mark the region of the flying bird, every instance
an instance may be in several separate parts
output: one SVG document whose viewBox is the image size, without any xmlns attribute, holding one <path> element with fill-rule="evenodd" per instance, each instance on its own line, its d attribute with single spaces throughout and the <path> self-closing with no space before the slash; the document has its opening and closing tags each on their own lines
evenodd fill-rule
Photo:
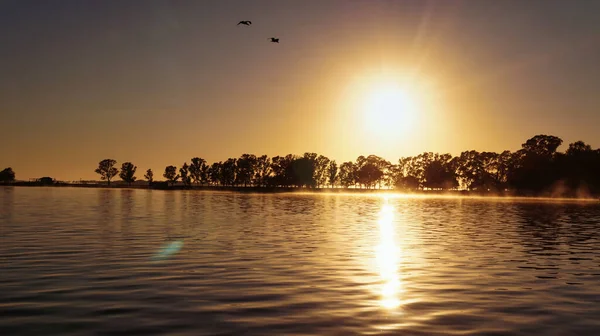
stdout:
<svg viewBox="0 0 600 336">
<path fill-rule="evenodd" d="M 253 22 L 247 20 L 245 21 L 240 21 L 237 25 L 243 24 L 244 25 L 250 26 L 252 23 Z"/>
<path fill-rule="evenodd" d="M 279 43 L 279 38 L 277 38 L 272 37 L 271 36 L 270 41 L 274 43 Z"/>
</svg>

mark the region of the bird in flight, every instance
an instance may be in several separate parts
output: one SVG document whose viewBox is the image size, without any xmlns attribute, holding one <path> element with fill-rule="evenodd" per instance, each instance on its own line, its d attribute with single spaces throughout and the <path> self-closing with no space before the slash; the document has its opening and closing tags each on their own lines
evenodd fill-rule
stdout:
<svg viewBox="0 0 600 336">
<path fill-rule="evenodd" d="M 252 23 L 251 21 L 240 21 L 237 25 L 243 24 L 244 25 L 250 26 Z"/>
<path fill-rule="evenodd" d="M 279 38 L 271 37 L 270 40 L 271 42 L 275 43 L 279 43 Z"/>
</svg>

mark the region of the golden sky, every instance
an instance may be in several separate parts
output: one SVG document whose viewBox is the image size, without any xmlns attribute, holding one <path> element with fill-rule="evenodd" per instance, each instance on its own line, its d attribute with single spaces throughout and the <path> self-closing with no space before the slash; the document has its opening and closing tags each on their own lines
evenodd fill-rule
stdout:
<svg viewBox="0 0 600 336">
<path fill-rule="evenodd" d="M 582 139 L 596 148 L 600 146 L 600 116 L 598 90 L 600 79 L 599 3 L 590 1 L 275 1 L 83 2 L 69 0 L 58 2 L 9 1 L 0 3 L 0 40 L 4 46 L 0 72 L 0 110 L 2 114 L 0 169 L 11 166 L 19 179 L 48 176 L 63 180 L 94 179 L 98 161 L 108 158 L 135 163 L 140 178 L 148 167 L 161 174 L 166 165 L 180 165 L 197 155 L 212 163 L 245 153 L 279 155 L 317 152 L 340 162 L 375 153 L 394 162 L 401 156 L 415 155 L 424 151 L 458 153 L 469 149 L 493 151 L 514 150 L 534 134 L 553 134 L 567 143 Z M 252 20 L 252 26 L 235 26 L 239 20 Z M 279 45 L 267 41 L 272 36 L 281 38 Z"/>
</svg>

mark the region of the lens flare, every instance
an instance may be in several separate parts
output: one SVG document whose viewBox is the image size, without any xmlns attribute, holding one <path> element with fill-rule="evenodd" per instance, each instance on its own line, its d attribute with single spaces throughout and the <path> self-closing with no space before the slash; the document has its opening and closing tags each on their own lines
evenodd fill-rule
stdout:
<svg viewBox="0 0 600 336">
<path fill-rule="evenodd" d="M 169 258 L 179 252 L 183 245 L 183 240 L 175 240 L 165 244 L 152 258 L 153 261 L 156 261 L 165 260 Z"/>
</svg>

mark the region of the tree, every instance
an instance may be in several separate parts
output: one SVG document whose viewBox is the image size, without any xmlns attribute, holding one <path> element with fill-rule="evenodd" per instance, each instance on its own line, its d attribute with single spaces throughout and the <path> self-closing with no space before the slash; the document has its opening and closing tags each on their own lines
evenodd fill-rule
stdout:
<svg viewBox="0 0 600 336">
<path fill-rule="evenodd" d="M 383 171 L 373 163 L 367 163 L 360 167 L 357 174 L 358 182 L 363 185 L 368 189 L 375 186 L 376 182 L 383 176 Z"/>
<path fill-rule="evenodd" d="M 423 159 L 423 163 L 425 163 L 423 171 L 423 186 L 432 189 L 451 189 L 457 187 L 458 183 L 456 174 L 457 168 L 459 165 L 459 158 L 455 158 L 448 154 L 428 153 Z"/>
<path fill-rule="evenodd" d="M 101 161 L 100 160 L 98 168 L 94 171 L 99 174 L 100 174 L 102 180 L 107 180 L 108 185 L 110 185 L 111 179 L 118 174 L 118 169 L 114 167 L 116 163 L 116 160 L 112 159 L 105 159 Z"/>
<path fill-rule="evenodd" d="M 200 184 L 202 181 L 202 167 L 206 165 L 206 161 L 204 159 L 197 157 L 195 157 L 191 159 L 191 163 L 189 166 L 189 173 L 191 180 L 195 183 Z"/>
<path fill-rule="evenodd" d="M 221 181 L 221 170 L 222 162 L 214 162 L 210 167 L 208 172 L 208 176 L 210 181 L 213 185 L 219 184 Z"/>
<path fill-rule="evenodd" d="M 368 157 L 360 156 L 357 158 L 355 168 L 355 177 L 360 186 L 364 186 L 368 188 L 374 187 L 378 184 L 380 188 L 382 183 L 387 181 L 385 180 L 391 180 L 389 177 L 389 171 L 391 164 L 387 161 L 380 157 L 375 155 L 369 155 Z"/>
<path fill-rule="evenodd" d="M 423 158 L 427 152 L 418 156 L 399 158 L 397 169 L 402 178 L 407 178 L 410 183 L 406 184 L 413 188 L 415 180 L 417 185 L 416 189 L 422 188 L 423 184 L 423 173 L 424 169 L 423 166 L 424 162 Z"/>
<path fill-rule="evenodd" d="M 238 159 L 230 158 L 223 162 L 208 163 L 196 156 L 188 167 L 186 162 L 179 170 L 173 166 L 167 166 L 164 175 L 172 185 L 180 178 L 187 187 L 193 183 L 227 186 L 318 187 L 340 185 L 347 188 L 351 186 L 371 189 L 384 186 L 392 186 L 402 190 L 429 189 L 446 190 L 460 186 L 472 190 L 507 191 L 532 195 L 542 193 L 557 195 L 566 190 L 572 195 L 581 196 L 600 193 L 600 151 L 581 141 L 572 142 L 564 152 L 557 152 L 563 141 L 558 137 L 544 134 L 534 136 L 522 144 L 522 148 L 516 152 L 504 151 L 500 153 L 492 152 L 464 151 L 457 157 L 447 154 L 425 152 L 415 156 L 400 158 L 395 165 L 377 155 L 359 156 L 355 162 L 350 161 L 339 164 L 323 155 L 307 152 L 300 156 L 292 154 L 270 158 L 266 155 L 242 154 Z M 109 183 L 118 172 L 115 160 L 106 159 L 100 162 L 96 172 Z M 136 167 L 127 162 L 122 165 L 120 177 L 128 183 L 134 182 Z M 0 173 L 0 182 L 14 181 L 14 172 L 9 167 Z M 152 184 L 153 180 L 152 169 L 148 169 L 144 177 Z"/>
<path fill-rule="evenodd" d="M 305 155 L 305 157 L 299 158 L 293 161 L 291 166 L 293 173 L 293 182 L 292 184 L 298 187 L 304 187 L 304 186 L 312 188 L 316 187 L 316 182 L 314 178 L 315 170 L 315 159 L 309 155 Z"/>
<path fill-rule="evenodd" d="M 477 184 L 476 181 L 482 174 L 483 169 L 481 160 L 481 156 L 479 152 L 473 150 L 471 151 L 466 151 L 462 152 L 458 158 L 457 176 L 465 187 L 470 190 Z"/>
<path fill-rule="evenodd" d="M 146 174 L 145 173 L 144 178 L 148 181 L 149 185 L 152 185 L 153 181 L 153 171 L 151 169 L 147 169 Z"/>
<path fill-rule="evenodd" d="M 556 136 L 540 135 L 536 135 L 522 144 L 522 149 L 513 153 L 512 166 L 509 175 L 508 183 L 515 189 L 523 191 L 538 193 L 548 189 L 560 179 L 560 173 L 556 158 L 556 150 L 562 144 L 562 140 Z"/>
<path fill-rule="evenodd" d="M 557 148 L 561 145 L 563 141 L 559 137 L 546 135 L 536 135 L 522 144 L 522 148 L 524 149 L 527 154 L 533 154 L 544 157 L 550 157 L 556 152 Z"/>
<path fill-rule="evenodd" d="M 119 175 L 122 180 L 128 183 L 129 186 L 130 184 L 136 180 L 135 173 L 137 169 L 136 165 L 135 167 L 131 162 L 124 162 L 122 165 L 121 171 Z"/>
<path fill-rule="evenodd" d="M 243 184 L 245 187 L 253 182 L 257 160 L 256 156 L 252 154 L 243 154 L 236 162 L 237 173 L 236 176 L 236 184 Z"/>
<path fill-rule="evenodd" d="M 355 176 L 355 168 L 354 164 L 350 161 L 342 163 L 339 169 L 339 179 L 340 183 L 344 188 L 348 188 L 350 185 L 354 185 L 356 181 Z"/>
<path fill-rule="evenodd" d="M 221 185 L 226 186 L 234 186 L 236 181 L 237 166 L 236 163 L 237 160 L 233 158 L 229 158 L 224 162 L 222 164 L 220 173 Z"/>
<path fill-rule="evenodd" d="M 173 185 L 180 177 L 177 173 L 177 168 L 174 166 L 171 165 L 166 167 L 163 176 L 164 177 Z"/>
<path fill-rule="evenodd" d="M 338 176 L 338 168 L 335 160 L 332 160 L 329 164 L 328 168 L 327 169 L 327 176 L 330 185 L 332 189 L 336 183 Z"/>
<path fill-rule="evenodd" d="M 556 158 L 557 168 L 561 177 L 570 189 L 576 190 L 585 189 L 590 189 L 590 191 L 595 192 L 600 188 L 600 173 L 600 156 L 588 145 L 581 141 L 571 143 L 566 151 L 564 156 L 560 156 Z"/>
<path fill-rule="evenodd" d="M 189 174 L 189 167 L 187 163 L 184 163 L 182 167 L 179 170 L 180 176 L 183 183 L 186 187 L 191 185 L 191 178 Z"/>
<path fill-rule="evenodd" d="M 421 176 L 421 169 L 417 157 L 405 157 L 399 159 L 398 163 L 395 167 L 394 172 L 394 177 L 395 187 L 400 189 L 407 190 L 415 190 L 421 188 L 422 184 L 419 176 Z"/>
<path fill-rule="evenodd" d="M 381 170 L 381 175 L 374 180 L 372 184 L 378 184 L 380 189 L 382 183 L 388 185 L 388 186 L 392 184 L 391 171 L 391 166 L 392 166 L 390 162 L 378 156 L 374 155 L 369 155 L 367 158 L 367 162 L 373 164 L 380 172 Z"/>
<path fill-rule="evenodd" d="M 569 146 L 565 154 L 572 157 L 575 156 L 584 155 L 588 154 L 593 153 L 591 146 L 586 144 L 582 141 L 576 141 L 576 142 L 569 144 Z"/>
<path fill-rule="evenodd" d="M 200 176 L 201 180 L 201 184 L 208 184 L 210 179 L 209 180 L 210 167 L 204 161 L 201 166 Z"/>
<path fill-rule="evenodd" d="M 326 184 L 328 179 L 328 171 L 330 159 L 322 155 L 319 155 L 315 160 L 315 170 L 314 175 L 315 173 L 314 179 L 318 188 Z"/>
<path fill-rule="evenodd" d="M 318 155 L 317 153 L 307 152 L 306 151 L 303 155 L 303 158 L 305 158 L 309 160 L 314 161 L 317 159 Z"/>
<path fill-rule="evenodd" d="M 44 177 L 40 178 L 36 181 L 42 185 L 52 185 L 57 181 L 51 177 Z"/>
<path fill-rule="evenodd" d="M 15 181 L 15 173 L 11 167 L 10 167 L 3 169 L 0 173 L 0 181 L 4 183 L 10 183 Z"/>
<path fill-rule="evenodd" d="M 294 173 L 292 165 L 294 161 L 299 158 L 295 155 L 289 154 L 284 157 L 278 156 L 272 158 L 270 168 L 272 175 L 269 179 L 269 185 L 273 186 L 277 186 L 288 187 L 295 184 L 295 180 Z"/>
<path fill-rule="evenodd" d="M 495 174 L 494 179 L 496 182 L 496 187 L 500 190 L 504 190 L 507 186 L 508 176 L 511 166 L 512 154 L 509 150 L 505 150 L 496 157 L 495 168 Z"/>
<path fill-rule="evenodd" d="M 444 165 L 443 161 L 439 160 L 434 160 L 426 166 L 424 174 L 425 178 L 424 186 L 428 188 L 435 189 L 450 189 L 459 186 L 453 171 L 449 169 L 447 165 Z"/>
<path fill-rule="evenodd" d="M 257 157 L 255 173 L 255 185 L 260 186 L 265 186 L 267 183 L 271 173 L 271 167 L 269 159 L 267 155 L 261 155 L 263 156 Z"/>
</svg>

